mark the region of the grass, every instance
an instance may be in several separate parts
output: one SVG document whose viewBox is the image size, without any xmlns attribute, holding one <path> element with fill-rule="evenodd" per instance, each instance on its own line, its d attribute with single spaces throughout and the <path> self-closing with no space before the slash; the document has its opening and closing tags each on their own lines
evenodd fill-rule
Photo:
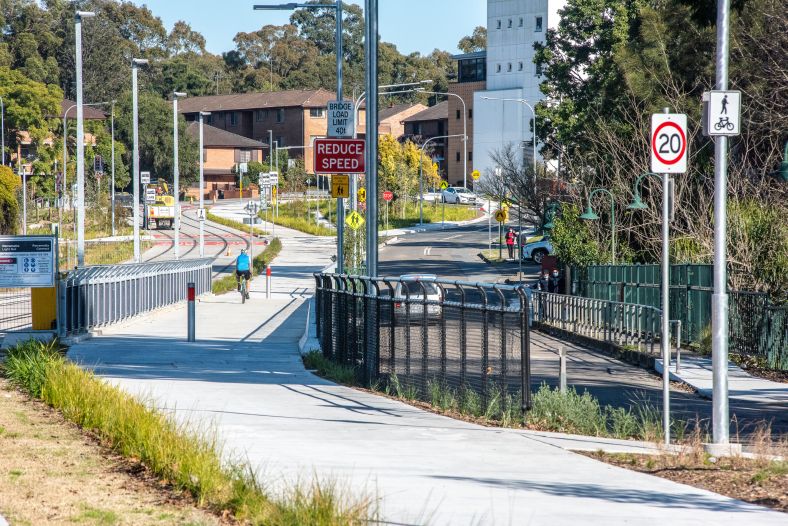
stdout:
<svg viewBox="0 0 788 526">
<path fill-rule="evenodd" d="M 388 226 L 385 220 L 386 204 L 383 200 L 378 203 L 379 209 L 379 215 L 378 226 L 379 230 L 402 228 L 419 224 L 419 202 L 407 202 L 404 207 L 400 201 L 389 205 Z M 423 208 L 423 219 L 425 223 L 438 223 L 444 221 L 463 221 L 473 219 L 479 215 L 478 211 L 466 205 L 446 204 L 444 209 L 440 203 L 425 202 Z M 334 225 L 336 219 L 336 204 L 327 200 L 321 200 L 319 206 L 321 214 Z"/>
<path fill-rule="evenodd" d="M 319 376 L 329 379 L 338 383 L 351 386 L 356 385 L 356 375 L 355 371 L 352 367 L 336 363 L 328 359 L 319 350 L 312 350 L 302 356 L 304 365 L 307 369 L 316 371 Z"/>
<path fill-rule="evenodd" d="M 336 230 L 315 224 L 314 217 L 314 213 L 315 207 L 313 202 L 299 201 L 279 203 L 279 216 L 275 217 L 269 209 L 267 220 L 279 225 L 313 235 L 320 236 L 336 236 Z M 266 212 L 260 211 L 258 216 L 266 220 Z"/>
<path fill-rule="evenodd" d="M 134 252 L 133 245 L 133 241 L 121 241 L 117 242 L 107 242 L 85 243 L 85 264 L 89 266 L 92 265 L 108 265 L 126 262 L 130 261 L 133 257 Z M 69 259 L 65 251 L 71 249 L 71 263 L 75 265 L 76 257 L 76 246 L 72 246 L 60 245 L 60 267 L 65 270 L 68 265 Z M 152 241 L 140 240 L 140 249 L 142 254 L 153 246 Z"/>
<path fill-rule="evenodd" d="M 115 452 L 144 466 L 154 475 L 174 488 L 189 493 L 198 506 L 209 509 L 219 514 L 228 514 L 238 521 L 253 524 L 291 525 L 302 524 L 329 525 L 362 524 L 369 518 L 369 502 L 365 500 L 349 503 L 340 496 L 335 486 L 315 483 L 307 487 L 297 487 L 276 501 L 262 490 L 262 483 L 249 466 L 238 463 L 228 463 L 221 458 L 215 432 L 178 423 L 172 415 L 160 412 L 68 361 L 60 353 L 56 342 L 45 344 L 31 340 L 8 351 L 3 371 L 13 385 L 56 409 L 67 419 L 93 434 L 106 446 Z"/>
<path fill-rule="evenodd" d="M 208 212 L 206 216 L 207 220 L 244 232 L 248 233 L 249 229 L 249 225 L 213 214 Z M 255 226 L 253 230 L 255 234 L 262 235 L 266 235 L 269 233 L 261 228 Z"/>
<path fill-rule="evenodd" d="M 279 238 L 274 238 L 264 250 L 259 254 L 255 256 L 252 263 L 253 267 L 252 276 L 260 275 L 263 271 L 279 253 L 282 247 L 281 242 Z M 238 290 L 234 273 L 222 277 L 214 281 L 212 285 L 212 293 L 217 294 L 222 294 Z"/>
</svg>

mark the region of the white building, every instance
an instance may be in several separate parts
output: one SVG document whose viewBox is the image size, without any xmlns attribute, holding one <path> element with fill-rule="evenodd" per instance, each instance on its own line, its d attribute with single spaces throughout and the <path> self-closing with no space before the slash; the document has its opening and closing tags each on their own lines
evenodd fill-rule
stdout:
<svg viewBox="0 0 788 526">
<path fill-rule="evenodd" d="M 533 61 L 535 52 L 534 42 L 544 42 L 547 29 L 555 28 L 559 21 L 558 11 L 566 4 L 566 0 L 487 0 L 487 68 L 486 91 L 475 92 L 474 97 L 475 114 L 473 143 L 474 167 L 483 173 L 494 168 L 490 153 L 508 143 L 521 144 L 526 143 L 525 157 L 531 158 L 533 134 L 531 130 L 532 112 L 528 106 L 518 102 L 490 100 L 484 98 L 501 99 L 525 99 L 532 107 L 544 98 L 538 87 L 542 78 Z"/>
</svg>

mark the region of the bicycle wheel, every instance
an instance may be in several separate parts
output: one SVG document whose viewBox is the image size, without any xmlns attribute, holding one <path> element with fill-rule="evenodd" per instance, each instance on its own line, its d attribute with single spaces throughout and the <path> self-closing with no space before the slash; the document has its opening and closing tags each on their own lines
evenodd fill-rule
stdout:
<svg viewBox="0 0 788 526">
<path fill-rule="evenodd" d="M 726 126 L 727 130 L 732 131 L 734 128 L 735 127 L 733 123 L 729 122 L 728 122 Z"/>
</svg>

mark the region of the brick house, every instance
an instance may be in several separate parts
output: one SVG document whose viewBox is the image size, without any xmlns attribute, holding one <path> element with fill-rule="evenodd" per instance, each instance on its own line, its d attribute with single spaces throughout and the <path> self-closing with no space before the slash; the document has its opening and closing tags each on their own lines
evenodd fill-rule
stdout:
<svg viewBox="0 0 788 526">
<path fill-rule="evenodd" d="M 467 165 L 467 185 L 472 188 L 473 182 L 471 175 L 473 168 L 473 129 L 474 92 L 486 90 L 486 51 L 470 53 L 451 57 L 458 62 L 457 74 L 457 81 L 449 84 L 448 91 L 461 97 L 467 111 L 467 132 L 468 138 L 467 149 L 468 157 L 465 161 Z M 463 186 L 463 145 L 461 137 L 451 137 L 448 141 L 448 158 L 447 162 L 449 183 L 458 186 Z M 463 114 L 463 105 L 457 97 L 452 96 L 448 98 L 449 108 L 448 135 L 462 135 L 464 123 Z"/>
<path fill-rule="evenodd" d="M 449 119 L 449 104 L 446 100 L 407 118 L 403 122 L 405 130 L 404 139 L 409 139 L 417 144 L 421 145 L 430 138 L 447 135 Z M 434 162 L 438 164 L 439 173 L 445 178 L 447 164 L 446 153 L 447 143 L 446 139 L 437 139 L 430 142 L 427 148 Z"/>
<path fill-rule="evenodd" d="M 265 152 L 268 148 L 267 144 L 203 123 L 203 173 L 204 185 L 203 190 L 205 199 L 234 198 L 241 197 L 238 185 L 237 165 L 244 162 L 261 161 Z M 196 140 L 199 140 L 199 122 L 192 122 L 187 126 L 186 133 Z M 199 198 L 199 186 L 190 186 L 186 192 L 187 196 Z M 253 188 L 248 189 L 244 188 L 244 197 L 257 197 L 257 190 Z"/>
</svg>

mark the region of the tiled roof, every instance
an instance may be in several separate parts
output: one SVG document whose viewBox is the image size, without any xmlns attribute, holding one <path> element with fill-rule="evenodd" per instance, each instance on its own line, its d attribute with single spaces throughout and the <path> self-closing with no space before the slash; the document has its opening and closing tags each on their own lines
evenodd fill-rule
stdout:
<svg viewBox="0 0 788 526">
<path fill-rule="evenodd" d="M 448 119 L 448 101 L 443 101 L 443 102 L 428 108 L 404 120 L 403 122 L 411 122 L 428 121 Z"/>
<path fill-rule="evenodd" d="M 267 148 L 267 144 L 205 124 L 203 124 L 203 143 L 205 147 L 222 147 L 245 148 Z M 187 133 L 195 139 L 199 139 L 199 122 L 190 122 L 187 128 Z"/>
<path fill-rule="evenodd" d="M 395 104 L 387 107 L 383 107 L 379 109 L 379 120 L 383 121 L 406 111 L 416 106 L 423 106 L 422 104 L 414 103 L 404 103 L 400 104 Z"/>
<path fill-rule="evenodd" d="M 195 113 L 201 111 L 219 111 L 248 110 L 274 108 L 297 107 L 311 108 L 326 107 L 328 102 L 336 98 L 335 93 L 322 89 L 314 90 L 291 90 L 285 91 L 221 95 L 205 96 L 179 99 L 178 108 L 180 113 Z"/>
<path fill-rule="evenodd" d="M 86 106 L 83 102 L 83 115 L 85 120 L 102 120 L 107 118 L 107 113 L 106 113 L 100 109 L 104 106 Z M 66 111 L 68 110 L 68 118 L 76 118 L 76 104 L 73 100 L 63 99 L 61 103 L 59 118 L 62 119 Z"/>
</svg>

